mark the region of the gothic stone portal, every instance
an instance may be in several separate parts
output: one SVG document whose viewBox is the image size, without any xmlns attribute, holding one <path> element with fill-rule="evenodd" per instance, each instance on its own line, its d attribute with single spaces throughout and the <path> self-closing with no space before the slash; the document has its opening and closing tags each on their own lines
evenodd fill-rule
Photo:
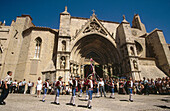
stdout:
<svg viewBox="0 0 170 111">
<path fill-rule="evenodd" d="M 117 50 L 113 44 L 104 36 L 103 36 L 96 34 L 91 34 L 83 37 L 79 40 L 77 42 L 74 46 L 71 52 L 71 61 L 74 61 L 70 64 L 72 64 L 76 63 L 80 65 L 82 71 L 78 72 L 74 71 L 74 68 L 72 72 L 70 73 L 74 75 L 76 74 L 80 74 L 82 76 L 87 77 L 87 75 L 92 73 L 91 67 L 90 64 L 90 58 L 94 58 L 93 59 L 95 62 L 95 70 L 98 76 L 103 77 L 116 75 L 116 76 L 120 75 L 120 72 L 115 70 L 118 68 L 121 68 L 116 64 L 120 64 L 118 51 Z M 115 67 L 117 68 L 114 68 Z"/>
</svg>

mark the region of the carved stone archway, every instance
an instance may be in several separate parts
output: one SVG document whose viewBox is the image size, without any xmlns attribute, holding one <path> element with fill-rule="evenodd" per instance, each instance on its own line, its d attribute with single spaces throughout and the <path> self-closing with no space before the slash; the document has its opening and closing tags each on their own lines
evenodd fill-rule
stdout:
<svg viewBox="0 0 170 111">
<path fill-rule="evenodd" d="M 112 66 L 115 64 L 120 64 L 120 58 L 119 53 L 117 49 L 113 43 L 109 41 L 106 37 L 97 33 L 95 34 L 93 34 L 82 37 L 75 43 L 71 50 L 70 58 L 71 64 L 74 64 L 82 66 L 85 65 L 89 65 L 90 63 L 90 58 L 93 58 L 96 64 L 102 66 L 103 74 L 104 72 L 106 76 L 108 73 L 109 72 L 114 72 Z M 80 72 L 78 72 L 79 75 L 81 71 L 80 69 Z M 111 75 L 114 73 L 110 74 Z"/>
</svg>

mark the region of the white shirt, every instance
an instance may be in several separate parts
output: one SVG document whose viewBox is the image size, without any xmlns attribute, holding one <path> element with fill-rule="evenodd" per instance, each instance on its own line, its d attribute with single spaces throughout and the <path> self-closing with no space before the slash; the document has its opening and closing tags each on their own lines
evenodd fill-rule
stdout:
<svg viewBox="0 0 170 111">
<path fill-rule="evenodd" d="M 4 79 L 4 82 L 7 82 L 7 84 L 10 84 L 10 80 L 11 76 L 7 75 Z"/>
<path fill-rule="evenodd" d="M 58 81 L 60 82 L 60 88 L 62 85 L 62 81 Z"/>
<path fill-rule="evenodd" d="M 99 86 L 104 86 L 104 81 L 101 81 L 97 84 L 99 84 Z"/>
<path fill-rule="evenodd" d="M 130 87 L 133 87 L 133 81 L 130 81 Z"/>
<path fill-rule="evenodd" d="M 22 84 L 25 85 L 26 85 L 26 81 L 23 81 Z"/>
<path fill-rule="evenodd" d="M 50 83 L 46 82 L 47 84 L 47 88 L 49 88 L 49 84 Z"/>
<path fill-rule="evenodd" d="M 93 88 L 93 83 L 91 79 L 89 83 L 91 88 Z"/>
<path fill-rule="evenodd" d="M 16 86 L 17 84 L 17 82 L 13 82 L 13 86 Z"/>
<path fill-rule="evenodd" d="M 72 84 L 73 84 L 71 79 L 70 81 L 69 79 L 69 83 Z"/>
<path fill-rule="evenodd" d="M 75 82 L 76 83 L 75 86 L 78 86 L 78 81 L 76 79 Z"/>
<path fill-rule="evenodd" d="M 32 83 L 30 83 L 26 84 L 31 87 L 32 85 Z"/>
<path fill-rule="evenodd" d="M 19 86 L 22 86 L 22 82 L 21 83 L 20 81 Z"/>
<path fill-rule="evenodd" d="M 37 85 L 42 85 L 42 80 L 38 80 L 37 83 Z"/>
</svg>

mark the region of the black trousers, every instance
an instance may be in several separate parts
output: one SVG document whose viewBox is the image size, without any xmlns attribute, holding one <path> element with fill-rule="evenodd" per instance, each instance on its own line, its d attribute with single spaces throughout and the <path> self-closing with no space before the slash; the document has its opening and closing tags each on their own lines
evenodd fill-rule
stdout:
<svg viewBox="0 0 170 111">
<path fill-rule="evenodd" d="M 7 84 L 8 88 L 6 89 L 4 84 L 3 88 L 0 98 L 0 102 L 3 102 L 7 97 L 9 93 L 9 84 L 8 86 Z"/>
<path fill-rule="evenodd" d="M 31 86 L 28 86 L 27 93 L 28 94 L 30 94 Z"/>
</svg>

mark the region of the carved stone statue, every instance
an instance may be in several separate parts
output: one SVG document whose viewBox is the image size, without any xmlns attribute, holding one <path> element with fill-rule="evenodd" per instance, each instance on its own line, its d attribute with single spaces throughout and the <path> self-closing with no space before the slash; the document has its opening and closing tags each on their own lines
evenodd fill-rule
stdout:
<svg viewBox="0 0 170 111">
<path fill-rule="evenodd" d="M 70 72 L 73 73 L 73 64 L 71 62 L 70 67 Z"/>
<path fill-rule="evenodd" d="M 133 47 L 130 47 L 130 54 L 133 55 L 134 55 L 134 51 Z"/>
<path fill-rule="evenodd" d="M 66 49 L 66 42 L 64 40 L 62 43 L 62 51 L 65 51 Z"/>
<path fill-rule="evenodd" d="M 63 70 L 65 67 L 65 61 L 66 63 L 65 58 L 63 55 L 61 58 L 61 65 L 60 65 Z"/>
<path fill-rule="evenodd" d="M 63 43 L 62 47 L 62 51 L 65 51 L 65 45 Z"/>
<path fill-rule="evenodd" d="M 136 60 L 134 60 L 133 63 L 134 68 L 137 69 L 138 69 L 138 66 Z"/>
<path fill-rule="evenodd" d="M 73 67 L 73 73 L 75 74 L 77 69 L 75 64 Z"/>
</svg>

